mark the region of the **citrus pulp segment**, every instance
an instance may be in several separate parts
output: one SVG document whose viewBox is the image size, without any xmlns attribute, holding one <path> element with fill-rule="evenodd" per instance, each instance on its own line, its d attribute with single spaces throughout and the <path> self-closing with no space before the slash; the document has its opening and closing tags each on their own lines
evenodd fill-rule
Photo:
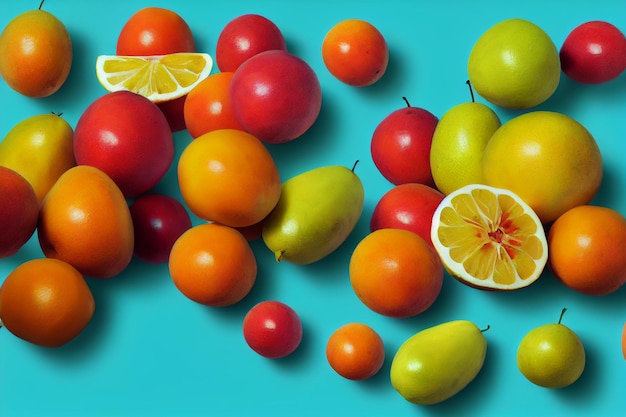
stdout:
<svg viewBox="0 0 626 417">
<path fill-rule="evenodd" d="M 539 278 L 547 262 L 548 250 L 546 235 L 540 220 L 534 211 L 521 198 L 511 191 L 477 184 L 470 184 L 451 193 L 443 199 L 434 214 L 432 223 L 431 236 L 435 248 L 448 272 L 463 283 L 476 288 L 496 290 L 512 290 L 526 287 Z"/>
<path fill-rule="evenodd" d="M 107 91 L 111 92 L 125 90 L 139 94 L 156 103 L 175 99 L 185 95 L 210 74 L 213 63 L 212 57 L 205 53 L 177 53 L 155 56 L 132 56 L 100 55 L 96 61 L 96 73 L 99 81 Z"/>
</svg>

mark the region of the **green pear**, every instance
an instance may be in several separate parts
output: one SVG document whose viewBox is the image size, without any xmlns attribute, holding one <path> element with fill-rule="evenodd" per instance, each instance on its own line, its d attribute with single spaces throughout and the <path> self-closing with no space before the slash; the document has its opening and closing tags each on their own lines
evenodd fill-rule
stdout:
<svg viewBox="0 0 626 417">
<path fill-rule="evenodd" d="M 468 385 L 477 375 L 482 368 L 486 353 L 487 342 L 481 330 L 472 322 L 465 320 L 455 320 L 422 330 L 405 341 L 397 351 L 392 361 L 390 373 L 392 386 L 408 401 L 417 404 L 426 405 L 439 403 L 455 395 Z"/>
<path fill-rule="evenodd" d="M 544 102 L 554 93 L 559 83 L 561 70 L 558 50 L 548 34 L 535 24 L 526 20 L 514 18 L 502 21 L 489 28 L 475 43 L 470 53 L 468 63 L 468 72 L 469 78 L 477 93 L 492 103 L 505 108 L 522 109 L 530 108 Z"/>
<path fill-rule="evenodd" d="M 355 171 L 343 166 L 324 166 L 300 174 L 284 182 L 281 187 L 281 196 L 276 206 L 263 223 L 262 237 L 267 247 L 274 252 L 277 261 L 285 260 L 297 264 L 308 264 L 318 261 L 331 253 L 341 245 L 353 230 L 363 210 L 364 198 L 364 190 L 361 182 Z"/>
<path fill-rule="evenodd" d="M 457 105 L 448 110 L 441 118 L 435 130 L 432 141 L 430 155 L 430 162 L 432 174 L 437 188 L 446 195 L 466 185 L 483 183 L 482 164 L 483 151 L 494 132 L 502 125 L 498 116 L 491 108 L 484 104 L 472 101 Z"/>
<path fill-rule="evenodd" d="M 568 386 L 577 381 L 584 371 L 586 359 L 584 347 L 579 337 L 570 328 L 560 323 L 566 309 L 563 309 L 559 322 L 542 325 L 532 330 L 525 335 L 520 343 L 517 353 L 517 362 L 520 372 L 531 382 L 537 385 L 548 388 L 560 388 Z"/>
</svg>

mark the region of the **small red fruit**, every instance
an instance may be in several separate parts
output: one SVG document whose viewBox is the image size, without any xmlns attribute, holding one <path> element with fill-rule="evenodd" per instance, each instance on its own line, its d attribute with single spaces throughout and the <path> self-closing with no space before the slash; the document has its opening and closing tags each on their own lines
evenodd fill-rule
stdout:
<svg viewBox="0 0 626 417">
<path fill-rule="evenodd" d="M 597 84 L 607 82 L 616 78 L 626 69 L 626 37 L 618 28 L 608 22 L 600 21 L 589 21 L 578 26 L 572 30 L 565 40 L 560 51 L 560 55 L 562 71 L 570 78 L 578 82 L 588 84 Z"/>
<path fill-rule="evenodd" d="M 37 225 L 39 210 L 39 203 L 37 197 L 33 188 L 29 182 L 17 172 L 4 166 L 0 166 L 0 258 L 8 257 L 13 255 L 28 241 L 35 231 Z"/>
<path fill-rule="evenodd" d="M 249 58 L 261 52 L 269 50 L 287 50 L 286 42 L 282 33 L 275 23 L 263 16 L 255 14 L 246 14 L 235 18 L 226 24 L 219 36 L 217 42 L 215 55 L 216 63 L 221 72 L 233 72 L 245 61 Z"/>
<path fill-rule="evenodd" d="M 424 239 L 432 246 L 432 241 L 430 235 L 433 214 L 445 195 L 435 189 L 424 184 L 412 183 L 405 183 L 393 187 L 383 195 L 374 208 L 370 223 L 370 231 L 387 228 L 402 229 L 414 232 Z"/>
<path fill-rule="evenodd" d="M 391 113 L 381 121 L 374 131 L 371 142 L 371 154 L 376 167 L 387 180 L 396 185 L 404 183 L 420 183 L 435 187 L 431 171 L 430 162 L 430 151 L 434 132 L 438 122 L 438 118 L 423 108 L 413 107 L 407 102 L 407 107 L 396 110 Z"/>
<path fill-rule="evenodd" d="M 299 317 L 293 309 L 284 303 L 277 301 L 263 301 L 252 307 L 246 315 L 243 322 L 243 334 L 246 341 L 250 348 L 260 355 L 269 358 L 281 358 L 289 355 L 295 351 L 300 344 L 302 337 L 302 325 Z"/>
</svg>

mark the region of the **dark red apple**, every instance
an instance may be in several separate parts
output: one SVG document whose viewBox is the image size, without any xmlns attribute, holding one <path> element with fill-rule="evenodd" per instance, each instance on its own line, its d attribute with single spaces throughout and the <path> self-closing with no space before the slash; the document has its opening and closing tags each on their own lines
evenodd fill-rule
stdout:
<svg viewBox="0 0 626 417">
<path fill-rule="evenodd" d="M 269 50 L 287 50 L 285 38 L 280 30 L 274 22 L 263 16 L 256 14 L 246 14 L 235 18 L 226 24 L 222 30 L 217 40 L 215 56 L 216 63 L 221 72 L 233 72 L 245 61 L 249 58 L 261 52 Z"/>
<path fill-rule="evenodd" d="M 178 132 L 186 129 L 186 125 L 184 117 L 184 106 L 187 95 L 172 100 L 161 102 L 156 104 L 163 113 L 166 118 L 170 127 L 172 133 Z"/>
<path fill-rule="evenodd" d="M 626 69 L 626 37 L 618 28 L 608 22 L 600 21 L 589 21 L 578 26 L 572 30 L 566 38 L 560 50 L 560 55 L 562 71 L 570 78 L 578 82 L 588 84 L 597 84 L 607 82 L 616 78 Z"/>
<path fill-rule="evenodd" d="M 138 197 L 130 206 L 130 211 L 133 223 L 135 240 L 134 252 L 137 257 L 149 263 L 163 263 L 168 261 L 171 249 L 177 239 L 187 230 L 192 227 L 191 218 L 183 205 L 173 197 L 161 194 L 145 194 Z"/>
<path fill-rule="evenodd" d="M 90 165 L 100 169 L 110 176 L 126 197 L 133 197 L 148 191 L 158 183 L 168 170 L 174 159 L 174 146 L 172 134 L 167 120 L 159 108 L 145 97 L 128 91 L 120 91 L 106 94 L 95 100 L 82 114 L 77 123 L 74 134 L 74 153 L 78 165 Z"/>
<path fill-rule="evenodd" d="M 265 142 L 276 144 L 291 141 L 303 135 L 315 122 L 321 109 L 321 87 L 316 74 L 310 66 L 300 57 L 281 50 L 271 50 L 257 54 L 247 60 L 234 72 L 230 88 L 231 103 L 235 117 L 243 129 Z"/>
<path fill-rule="evenodd" d="M 389 181 L 395 185 L 406 183 L 420 183 L 434 187 L 434 182 L 431 171 L 430 162 L 430 151 L 434 132 L 439 119 L 427 110 L 417 107 L 412 107 L 407 100 L 407 106 L 392 112 L 379 123 L 374 132 L 371 141 L 371 152 L 374 163 L 383 176 Z"/>
<path fill-rule="evenodd" d="M 434 212 L 445 196 L 437 190 L 427 185 L 416 183 L 406 183 L 395 186 L 385 193 L 375 206 L 370 222 L 370 231 L 387 228 L 402 229 L 416 233 L 432 246 L 431 233 L 431 225 Z"/>
<path fill-rule="evenodd" d="M 8 257 L 14 255 L 30 238 L 36 229 L 39 211 L 39 202 L 32 186 L 24 177 L 17 172 L 4 166 L 0 166 L 0 258 Z"/>
</svg>

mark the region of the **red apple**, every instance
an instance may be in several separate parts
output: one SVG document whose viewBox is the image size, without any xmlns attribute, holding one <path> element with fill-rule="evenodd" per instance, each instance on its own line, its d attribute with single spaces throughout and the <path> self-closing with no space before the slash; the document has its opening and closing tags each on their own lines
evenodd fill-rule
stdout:
<svg viewBox="0 0 626 417">
<path fill-rule="evenodd" d="M 133 223 L 135 241 L 134 252 L 137 257 L 149 263 L 163 263 L 168 261 L 171 250 L 176 240 L 187 230 L 193 226 L 189 215 L 184 206 L 175 198 L 161 194 L 145 194 L 138 197 L 130 206 L 130 211 Z"/>
<path fill-rule="evenodd" d="M 430 162 L 430 151 L 433 135 L 439 119 L 427 110 L 417 107 L 411 107 L 407 100 L 407 107 L 393 111 L 379 123 L 374 132 L 371 141 L 371 154 L 376 167 L 387 180 L 396 185 L 407 183 L 421 183 L 431 186 L 435 186 L 431 171 Z"/>
<path fill-rule="evenodd" d="M 243 325 L 243 332 L 244 338 L 249 346 L 253 350 L 261 356 L 274 359 L 284 357 L 289 355 L 295 351 L 301 342 L 303 330 L 300 319 L 296 312 L 289 306 L 279 301 L 264 301 L 257 304 L 249 310 L 244 318 Z"/>
<path fill-rule="evenodd" d="M 282 50 L 273 50 L 259 53 L 248 59 L 234 72 L 230 88 L 231 104 L 236 118 L 243 129 L 265 142 L 274 144 L 288 142 L 301 136 L 312 126 L 319 114 L 321 107 L 321 87 L 317 76 L 311 67 L 301 58 Z"/>
<path fill-rule="evenodd" d="M 388 228 L 402 229 L 414 232 L 424 239 L 432 246 L 432 241 L 430 236 L 433 214 L 444 197 L 442 193 L 427 185 L 416 183 L 406 183 L 395 186 L 385 193 L 375 206 L 370 222 L 370 228 L 372 232 L 379 229 Z"/>
<path fill-rule="evenodd" d="M 6 167 L 0 166 L 0 258 L 8 257 L 14 255 L 30 238 L 33 234 L 37 225 L 39 210 L 39 202 L 32 186 L 25 178 L 15 171 Z"/>
<path fill-rule="evenodd" d="M 279 28 L 270 20 L 263 16 L 255 14 L 246 14 L 235 18 L 226 24 L 219 35 L 216 46 L 215 57 L 216 63 L 221 72 L 233 72 L 245 61 L 249 58 L 261 52 L 269 50 L 287 50 L 285 38 Z"/>
<path fill-rule="evenodd" d="M 626 37 L 618 28 L 608 22 L 600 21 L 589 21 L 578 26 L 572 30 L 566 38 L 560 50 L 560 55 L 562 71 L 570 78 L 578 82 L 588 84 L 597 84 L 607 82 L 616 78 L 626 69 Z"/>
<path fill-rule="evenodd" d="M 184 115 L 184 107 L 187 96 L 186 95 L 179 98 L 163 102 L 157 103 L 157 105 L 164 115 L 170 127 L 172 133 L 178 132 L 186 129 L 186 125 Z"/>
<path fill-rule="evenodd" d="M 126 197 L 133 197 L 143 193 L 155 186 L 168 170 L 174 159 L 174 146 L 172 134 L 166 118 L 156 105 L 143 96 L 127 91 L 120 91 L 106 94 L 97 99 L 86 109 L 77 122 L 74 134 L 74 151 L 77 165 L 90 165 L 100 169 L 110 176 Z"/>
</svg>

